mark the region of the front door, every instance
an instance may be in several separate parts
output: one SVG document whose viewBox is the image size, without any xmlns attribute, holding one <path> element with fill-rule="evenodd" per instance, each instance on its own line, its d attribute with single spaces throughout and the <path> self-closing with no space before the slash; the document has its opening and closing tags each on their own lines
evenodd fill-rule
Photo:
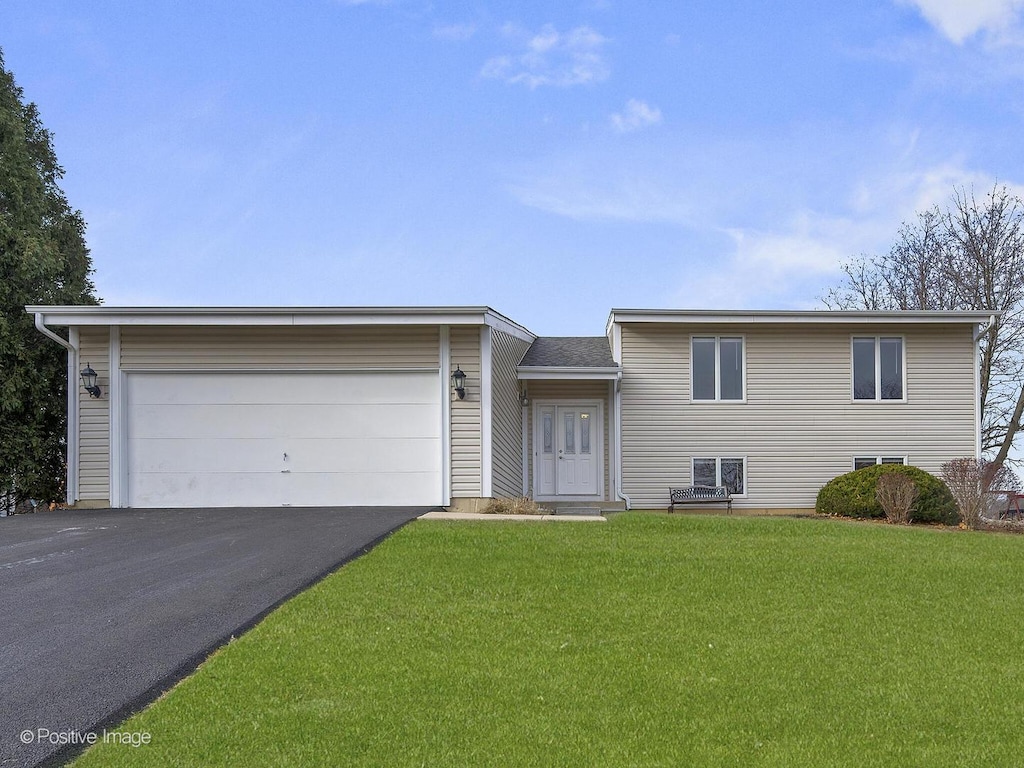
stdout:
<svg viewBox="0 0 1024 768">
<path fill-rule="evenodd" d="M 543 497 L 566 496 L 598 496 L 601 492 L 599 481 L 603 450 L 600 420 L 600 409 L 595 405 L 566 404 L 562 405 L 537 405 L 534 440 L 535 456 L 535 495 Z"/>
</svg>

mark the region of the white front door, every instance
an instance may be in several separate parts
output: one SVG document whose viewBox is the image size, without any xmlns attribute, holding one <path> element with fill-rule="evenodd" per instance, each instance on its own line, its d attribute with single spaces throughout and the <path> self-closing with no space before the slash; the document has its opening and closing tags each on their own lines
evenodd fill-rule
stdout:
<svg viewBox="0 0 1024 768">
<path fill-rule="evenodd" d="M 600 494 L 600 473 L 603 451 L 599 406 L 587 404 L 575 404 L 555 405 L 538 405 L 534 424 L 535 496 L 545 497 L 564 496 L 596 496 Z"/>
</svg>

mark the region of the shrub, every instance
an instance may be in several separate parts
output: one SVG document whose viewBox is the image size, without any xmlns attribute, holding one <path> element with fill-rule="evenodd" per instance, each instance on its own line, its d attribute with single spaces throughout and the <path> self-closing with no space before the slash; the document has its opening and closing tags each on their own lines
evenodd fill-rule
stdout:
<svg viewBox="0 0 1024 768">
<path fill-rule="evenodd" d="M 915 467 L 893 464 L 884 464 L 867 467 L 835 478 L 827 483 L 819 492 L 816 504 L 816 513 L 861 518 L 881 518 L 886 514 L 876 498 L 878 478 L 886 474 L 895 472 L 907 475 L 918 488 L 918 499 L 913 509 L 913 519 L 918 522 L 957 525 L 959 518 L 956 503 L 949 489 L 943 481 L 927 472 Z"/>
<path fill-rule="evenodd" d="M 952 460 L 942 465 L 942 474 L 956 501 L 962 523 L 968 528 L 977 528 L 985 515 L 987 503 L 994 500 L 988 495 L 997 490 L 1007 491 L 1016 490 L 1019 486 L 1019 482 L 1012 470 L 1003 465 L 996 465 L 986 460 L 967 457 Z"/>
<path fill-rule="evenodd" d="M 918 497 L 918 492 L 916 484 L 907 474 L 899 472 L 888 472 L 878 478 L 876 489 L 876 498 L 890 523 L 897 524 L 909 525 L 911 521 L 911 512 Z"/>
</svg>

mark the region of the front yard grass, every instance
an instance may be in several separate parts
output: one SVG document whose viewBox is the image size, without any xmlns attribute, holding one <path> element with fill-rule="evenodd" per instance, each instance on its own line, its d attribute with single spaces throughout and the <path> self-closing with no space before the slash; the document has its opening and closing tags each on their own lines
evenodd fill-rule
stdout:
<svg viewBox="0 0 1024 768">
<path fill-rule="evenodd" d="M 278 610 L 254 630 L 224 648 L 165 697 L 121 726 L 123 731 L 151 733 L 148 746 L 95 746 L 76 765 L 475 766 L 551 765 L 866 766 L 1018 765 L 1024 753 L 1024 595 L 1024 537 L 819 520 L 620 514 L 606 524 L 416 522 Z"/>
</svg>

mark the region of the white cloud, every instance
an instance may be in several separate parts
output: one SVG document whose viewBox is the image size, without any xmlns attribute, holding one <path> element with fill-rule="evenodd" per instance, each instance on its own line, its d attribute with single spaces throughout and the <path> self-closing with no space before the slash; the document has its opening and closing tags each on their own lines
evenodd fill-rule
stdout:
<svg viewBox="0 0 1024 768">
<path fill-rule="evenodd" d="M 432 33 L 434 37 L 443 40 L 458 42 L 468 40 L 475 35 L 477 28 L 475 24 L 467 23 L 457 24 L 437 25 L 433 27 Z"/>
<path fill-rule="evenodd" d="M 649 106 L 646 102 L 636 99 L 629 99 L 623 112 L 612 114 L 610 118 L 613 128 L 620 133 L 632 132 L 661 122 L 662 116 L 659 108 Z"/>
<path fill-rule="evenodd" d="M 552 24 L 547 24 L 535 35 L 525 35 L 516 27 L 507 24 L 504 30 L 506 36 L 520 39 L 526 49 L 518 54 L 496 56 L 486 61 L 480 72 L 482 77 L 502 80 L 510 84 L 523 84 L 532 89 L 542 86 L 566 87 L 600 82 L 608 78 L 609 68 L 600 53 L 608 40 L 589 26 L 580 26 L 561 34 Z"/>
<path fill-rule="evenodd" d="M 950 40 L 958 45 L 982 31 L 987 33 L 992 40 L 1003 42 L 1019 23 L 1022 10 L 1024 10 L 1024 0 L 899 0 L 903 4 L 916 7 L 925 19 Z"/>
<path fill-rule="evenodd" d="M 816 298 L 839 283 L 841 264 L 853 256 L 888 251 L 902 222 L 911 221 L 917 212 L 933 206 L 946 207 L 956 186 L 983 196 L 998 182 L 988 174 L 964 168 L 956 159 L 927 168 L 894 172 L 867 179 L 851 189 L 847 200 L 830 212 L 807 209 L 798 210 L 776 227 L 725 227 L 733 251 L 706 274 L 699 273 L 677 296 L 700 296 L 708 307 L 754 307 L 819 308 Z M 1024 188 L 1020 184 L 1006 183 L 1012 193 L 1022 195 Z"/>
</svg>

